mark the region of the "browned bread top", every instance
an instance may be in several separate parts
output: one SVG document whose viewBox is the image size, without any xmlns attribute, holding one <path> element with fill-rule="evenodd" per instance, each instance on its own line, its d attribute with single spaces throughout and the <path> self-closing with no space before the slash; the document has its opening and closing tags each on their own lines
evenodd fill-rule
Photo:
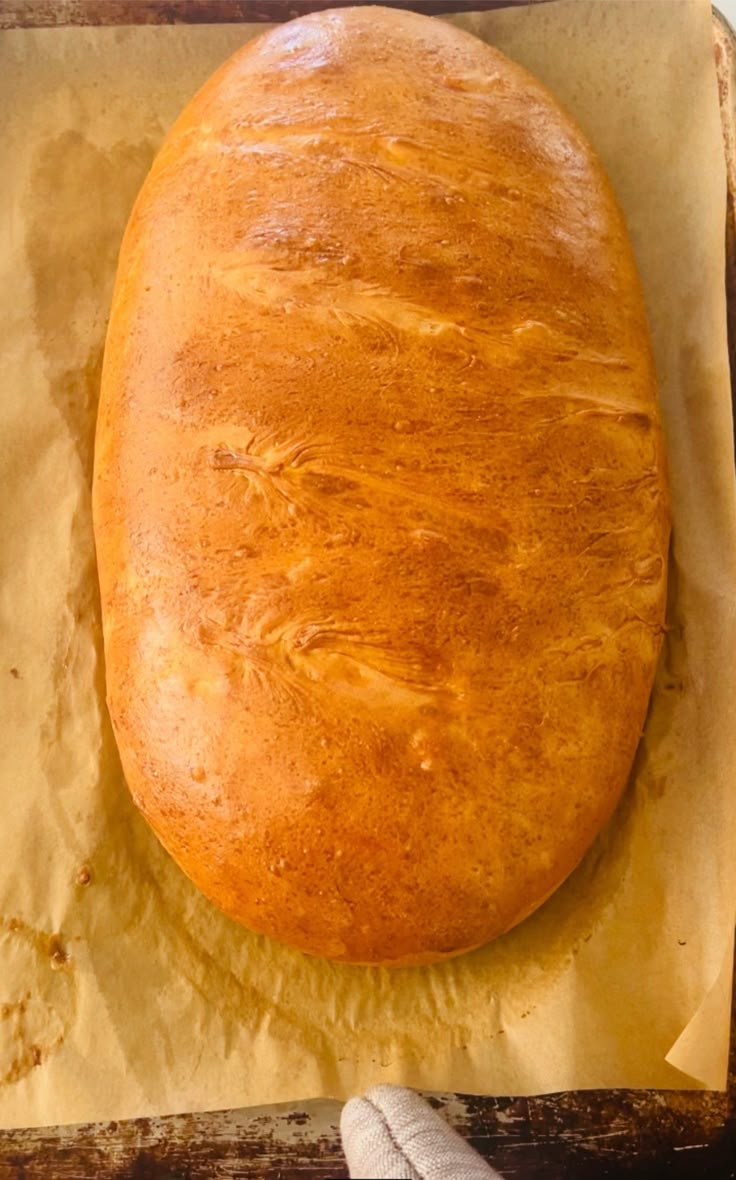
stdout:
<svg viewBox="0 0 736 1180">
<path fill-rule="evenodd" d="M 97 438 L 94 500 L 110 709 L 130 791 L 171 854 L 213 902 L 247 925 L 310 952 L 354 962 L 425 963 L 483 943 L 532 911 L 570 872 L 611 812 L 627 780 L 650 694 L 663 623 L 668 525 L 663 455 L 644 308 L 627 233 L 600 166 L 582 134 L 541 85 L 491 47 L 438 20 L 380 7 L 332 11 L 286 24 L 246 45 L 202 89 L 175 124 L 138 199 L 123 244 L 107 344 Z"/>
</svg>

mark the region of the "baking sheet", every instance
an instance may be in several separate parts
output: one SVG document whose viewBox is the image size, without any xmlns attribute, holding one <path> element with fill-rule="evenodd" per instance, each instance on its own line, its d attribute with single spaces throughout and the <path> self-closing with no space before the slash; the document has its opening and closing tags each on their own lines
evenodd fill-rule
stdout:
<svg viewBox="0 0 736 1180">
<path fill-rule="evenodd" d="M 382 1080 L 430 1089 L 513 1095 L 596 1086 L 719 1087 L 725 1085 L 736 881 L 735 729 L 729 698 L 736 647 L 736 524 L 724 289 L 725 176 L 708 7 L 706 0 L 562 0 L 553 4 L 453 18 L 510 54 L 546 81 L 581 122 L 609 171 L 632 232 L 651 319 L 671 469 L 675 523 L 667 642 L 633 783 L 613 821 L 574 875 L 538 914 L 491 946 L 435 967 L 394 971 L 343 966 L 312 959 L 242 930 L 214 910 L 166 856 L 127 797 L 107 719 L 90 511 L 92 441 L 102 346 L 119 241 L 133 200 L 165 130 L 199 84 L 260 26 L 12 30 L 0 38 L 0 321 L 4 326 L 0 406 L 0 620 L 3 660 L 0 676 L 0 1126 L 35 1125 L 347 1095 Z"/>
</svg>

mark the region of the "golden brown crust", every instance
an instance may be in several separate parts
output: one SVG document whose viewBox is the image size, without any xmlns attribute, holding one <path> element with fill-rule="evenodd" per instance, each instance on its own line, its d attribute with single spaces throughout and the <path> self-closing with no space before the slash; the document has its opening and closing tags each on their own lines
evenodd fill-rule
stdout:
<svg viewBox="0 0 736 1180">
<path fill-rule="evenodd" d="M 584 138 L 543 87 L 496 51 L 440 21 L 394 10 L 356 7 L 288 23 L 245 47 L 201 90 L 171 131 L 137 202 L 123 245 L 106 352 L 97 441 L 94 502 L 111 713 L 131 793 L 175 859 L 214 902 L 250 927 L 313 953 L 353 962 L 427 963 L 483 943 L 517 922 L 565 879 L 610 814 L 625 784 L 646 712 L 663 624 L 668 524 L 661 438 L 643 304 L 626 232 L 604 176 Z"/>
</svg>

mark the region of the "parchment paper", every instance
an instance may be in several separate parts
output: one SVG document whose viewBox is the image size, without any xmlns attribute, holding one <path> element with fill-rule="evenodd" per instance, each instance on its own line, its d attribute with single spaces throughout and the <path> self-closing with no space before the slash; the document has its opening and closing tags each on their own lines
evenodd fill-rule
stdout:
<svg viewBox="0 0 736 1180">
<path fill-rule="evenodd" d="M 209 73 L 260 26 L 11 30 L 0 41 L 0 252 L 3 355 L 0 406 L 0 624 L 2 631 L 0 682 L 0 1123 L 9 1127 L 347 1095 L 381 1079 L 437 1090 L 516 1094 L 582 1087 L 722 1087 L 725 1081 L 736 882 L 735 734 L 730 700 L 736 653 L 736 525 L 724 297 L 725 180 L 708 4 L 683 2 L 564 2 L 457 19 L 539 74 L 580 119 L 608 169 L 630 225 L 647 292 L 669 445 L 675 521 L 668 642 L 633 782 L 614 820 L 569 882 L 530 921 L 489 947 L 433 968 L 393 971 L 339 966 L 312 959 L 244 931 L 216 912 L 170 861 L 127 798 L 105 710 L 89 492 L 94 418 L 103 337 L 119 240 L 134 196 L 169 122 Z"/>
</svg>

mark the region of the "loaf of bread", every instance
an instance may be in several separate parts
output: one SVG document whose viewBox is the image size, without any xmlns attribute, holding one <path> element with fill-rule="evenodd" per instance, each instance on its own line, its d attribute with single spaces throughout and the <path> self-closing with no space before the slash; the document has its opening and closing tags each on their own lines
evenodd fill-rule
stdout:
<svg viewBox="0 0 736 1180">
<path fill-rule="evenodd" d="M 123 243 L 107 342 L 96 445 L 94 507 L 110 711 L 129 789 L 166 849 L 212 902 L 246 926 L 313 954 L 354 963 L 425 964 L 485 943 L 527 916 L 566 878 L 611 814 L 626 784 L 646 714 L 663 628 L 669 526 L 662 439 L 643 300 L 627 233 L 607 181 L 585 137 L 542 85 L 491 47 L 441 21 L 397 10 L 363 7 L 331 11 L 284 24 L 245 46 L 203 87 L 173 126 L 137 200 Z"/>
</svg>

